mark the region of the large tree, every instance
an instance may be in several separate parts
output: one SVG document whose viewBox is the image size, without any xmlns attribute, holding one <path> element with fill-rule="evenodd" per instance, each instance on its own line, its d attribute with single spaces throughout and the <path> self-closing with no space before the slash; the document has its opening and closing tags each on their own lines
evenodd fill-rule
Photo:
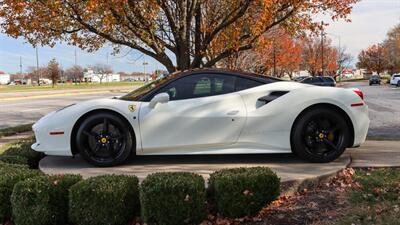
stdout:
<svg viewBox="0 0 400 225">
<path fill-rule="evenodd" d="M 58 63 L 54 57 L 48 64 L 47 69 L 47 74 L 48 78 L 52 81 L 52 87 L 57 84 L 57 82 L 60 77 L 60 71 L 61 71 Z"/>
<path fill-rule="evenodd" d="M 362 50 L 358 56 L 358 60 L 357 67 L 360 68 L 366 69 L 370 72 L 375 72 L 379 74 L 384 71 L 387 67 L 387 62 L 385 58 L 383 45 L 379 44 L 375 44 L 365 49 L 367 50 Z"/>
<path fill-rule="evenodd" d="M 387 68 L 391 74 L 395 73 L 400 72 L 400 25 L 398 25 L 393 28 L 387 33 L 387 37 L 382 46 L 383 48 L 383 53 L 387 64 Z"/>
<path fill-rule="evenodd" d="M 72 80 L 75 84 L 76 83 L 80 82 L 83 78 L 84 73 L 84 69 L 80 66 L 78 65 L 74 65 L 66 70 L 65 73 L 68 80 Z"/>
<path fill-rule="evenodd" d="M 0 25 L 5 33 L 13 37 L 23 37 L 32 44 L 53 45 L 59 41 L 64 41 L 90 51 L 95 51 L 107 43 L 112 43 L 116 52 L 125 46 L 139 51 L 154 58 L 166 67 L 170 72 L 174 71 L 200 67 L 211 67 L 217 62 L 237 52 L 250 49 L 256 45 L 261 35 L 278 25 L 290 32 L 301 32 L 307 30 L 315 30 L 319 25 L 313 19 L 319 13 L 329 14 L 334 19 L 344 19 L 351 12 L 352 6 L 360 0 L 213 0 L 61 0 L 34 0 L 30 1 L 22 0 L 0 0 Z"/>
<path fill-rule="evenodd" d="M 299 69 L 301 58 L 301 43 L 298 38 L 293 37 L 287 34 L 283 30 L 277 29 L 263 36 L 259 44 L 255 48 L 232 55 L 221 61 L 218 65 L 222 67 L 226 67 L 230 69 L 239 70 L 250 71 L 261 74 L 269 75 L 277 77 L 281 77 L 286 74 L 291 76 L 293 72 Z"/>
<path fill-rule="evenodd" d="M 103 79 L 110 75 L 113 71 L 111 67 L 107 64 L 105 64 L 97 63 L 96 65 L 90 66 L 94 73 L 94 75 L 98 77 L 101 85 Z"/>
<path fill-rule="evenodd" d="M 319 75 L 328 75 L 332 76 L 336 75 L 337 70 L 338 54 L 337 50 L 334 46 L 333 48 L 331 39 L 324 37 L 324 40 L 316 36 L 310 36 L 304 38 L 302 42 L 302 60 L 301 67 L 312 75 L 314 76 Z"/>
</svg>

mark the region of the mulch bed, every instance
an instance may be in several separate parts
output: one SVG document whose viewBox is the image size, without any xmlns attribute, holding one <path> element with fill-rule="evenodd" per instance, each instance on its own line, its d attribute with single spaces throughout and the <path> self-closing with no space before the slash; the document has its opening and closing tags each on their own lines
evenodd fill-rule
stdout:
<svg viewBox="0 0 400 225">
<path fill-rule="evenodd" d="M 357 183 L 353 182 L 352 177 L 354 173 L 353 169 L 349 168 L 339 172 L 338 174 L 327 183 L 320 184 L 315 190 L 304 190 L 291 196 L 283 196 L 279 199 L 275 201 L 269 206 L 261 210 L 260 214 L 255 217 L 249 217 L 238 219 L 230 219 L 212 215 L 208 215 L 208 220 L 204 221 L 201 225 L 259 225 L 282 225 L 293 224 L 300 225 L 305 224 L 309 225 L 311 224 L 316 225 L 325 224 L 328 222 L 334 221 L 342 217 L 350 208 L 350 204 L 346 199 L 344 195 L 348 188 L 360 186 Z"/>
</svg>

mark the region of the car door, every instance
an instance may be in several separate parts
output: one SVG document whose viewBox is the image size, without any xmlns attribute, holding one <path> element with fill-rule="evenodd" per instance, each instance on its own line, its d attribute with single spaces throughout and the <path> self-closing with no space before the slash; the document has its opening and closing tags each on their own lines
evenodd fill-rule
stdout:
<svg viewBox="0 0 400 225">
<path fill-rule="evenodd" d="M 158 104 L 153 108 L 149 107 L 149 102 L 144 102 L 140 110 L 139 120 L 143 154 L 172 154 L 204 152 L 210 149 L 220 148 L 235 143 L 244 125 L 245 121 L 246 112 L 243 100 L 239 94 L 235 93 L 235 76 L 219 74 L 192 74 L 173 81 L 154 93 L 154 95 L 161 93 L 167 93 L 171 97 L 168 103 Z"/>
</svg>

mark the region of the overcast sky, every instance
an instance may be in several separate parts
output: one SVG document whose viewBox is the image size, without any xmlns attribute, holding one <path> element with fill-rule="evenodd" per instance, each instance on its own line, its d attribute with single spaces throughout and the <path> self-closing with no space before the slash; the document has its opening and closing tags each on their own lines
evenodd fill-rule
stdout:
<svg viewBox="0 0 400 225">
<path fill-rule="evenodd" d="M 389 29 L 400 23 L 400 0 L 363 0 L 355 5 L 354 9 L 350 17 L 351 23 L 341 22 L 331 22 L 327 30 L 328 34 L 335 45 L 339 45 L 339 40 L 338 36 L 340 36 L 342 46 L 346 46 L 349 52 L 356 58 L 361 49 L 365 48 L 372 44 L 380 42 L 384 39 L 386 34 Z M 3 34 L 0 34 L 0 70 L 11 73 L 19 71 L 20 56 L 21 57 L 24 72 L 27 67 L 36 65 L 35 56 L 35 50 L 21 39 L 17 39 L 10 38 Z M 40 64 L 44 66 L 51 58 L 55 58 L 61 63 L 64 68 L 74 64 L 74 52 L 77 51 L 78 64 L 82 66 L 92 65 L 96 63 L 107 63 L 107 55 L 112 51 L 108 48 L 103 48 L 96 53 L 90 54 L 71 46 L 60 44 L 53 48 L 45 47 L 39 47 Z M 138 71 L 143 72 L 144 68 L 142 64 L 144 59 L 138 52 L 131 52 L 126 56 L 108 56 L 109 63 L 116 72 L 121 71 Z M 146 68 L 147 72 L 157 69 L 163 69 L 163 66 L 150 58 L 146 56 L 145 60 L 150 64 Z M 128 54 L 128 48 L 123 52 Z"/>
</svg>

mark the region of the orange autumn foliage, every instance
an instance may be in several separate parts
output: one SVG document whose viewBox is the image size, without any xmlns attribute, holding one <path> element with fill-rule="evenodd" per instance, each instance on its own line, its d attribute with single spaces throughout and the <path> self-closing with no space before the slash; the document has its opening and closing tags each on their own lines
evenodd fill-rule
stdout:
<svg viewBox="0 0 400 225">
<path fill-rule="evenodd" d="M 179 1 L 165 0 L 54 0 L 50 1 L 40 0 L 27 1 L 23 0 L 0 0 L 0 26 L 3 31 L 10 36 L 16 38 L 22 37 L 33 45 L 46 45 L 53 46 L 59 42 L 66 42 L 89 51 L 95 51 L 107 44 L 112 43 L 116 54 L 125 47 L 139 51 L 155 59 L 165 66 L 170 72 L 193 68 L 214 66 L 219 61 L 239 52 L 254 48 L 265 33 L 278 26 L 290 34 L 308 31 L 317 31 L 320 27 L 319 23 L 313 20 L 313 16 L 321 13 L 330 14 L 333 20 L 342 19 L 347 20 L 347 15 L 351 14 L 352 6 L 360 0 L 218 0 L 183 0 Z"/>
</svg>

